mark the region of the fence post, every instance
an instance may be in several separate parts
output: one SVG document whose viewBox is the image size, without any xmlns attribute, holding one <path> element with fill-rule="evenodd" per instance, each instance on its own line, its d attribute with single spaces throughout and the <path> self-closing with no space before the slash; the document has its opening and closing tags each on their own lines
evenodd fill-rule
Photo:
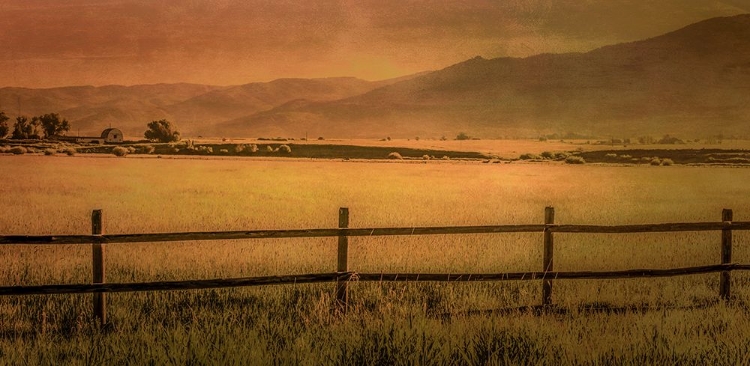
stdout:
<svg viewBox="0 0 750 366">
<path fill-rule="evenodd" d="M 543 266 L 543 271 L 548 272 L 553 271 L 553 249 L 554 245 L 552 232 L 550 231 L 549 227 L 545 227 L 544 232 L 544 243 Z M 542 296 L 542 305 L 546 306 L 552 304 L 552 280 L 547 278 L 543 279 Z M 554 224 L 554 207 L 545 207 L 545 225 L 550 225 Z"/>
<path fill-rule="evenodd" d="M 104 254 L 105 250 L 104 245 L 99 242 L 97 242 L 92 245 L 92 281 L 94 284 L 105 283 L 105 273 Z M 106 293 L 93 293 L 93 309 L 94 315 L 101 325 L 106 324 Z M 92 235 L 96 237 L 103 235 L 102 213 L 102 209 L 92 210 Z"/>
<path fill-rule="evenodd" d="M 731 228 L 722 229 L 721 264 L 730 264 L 732 260 L 732 232 Z M 730 296 L 731 276 L 731 271 L 722 271 L 720 275 L 720 297 L 724 300 L 729 300 Z M 723 209 L 722 214 L 722 221 L 726 223 L 731 223 L 733 220 L 733 211 L 730 209 Z"/>
<path fill-rule="evenodd" d="M 348 236 L 344 235 L 339 235 L 338 240 L 337 273 L 348 272 Z M 337 281 L 336 296 L 338 309 L 345 313 L 346 313 L 348 305 L 348 280 Z M 349 212 L 348 208 L 342 207 L 339 210 L 339 228 L 349 228 Z"/>
</svg>

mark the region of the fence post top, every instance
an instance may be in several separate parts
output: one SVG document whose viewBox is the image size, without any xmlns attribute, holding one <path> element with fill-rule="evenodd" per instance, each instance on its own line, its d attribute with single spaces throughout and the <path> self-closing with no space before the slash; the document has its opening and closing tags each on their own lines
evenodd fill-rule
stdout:
<svg viewBox="0 0 750 366">
<path fill-rule="evenodd" d="M 732 209 L 723 209 L 722 212 L 722 221 L 729 222 L 733 221 L 733 213 Z"/>
<path fill-rule="evenodd" d="M 103 218 L 103 214 L 101 209 L 96 209 L 92 211 L 91 219 L 92 221 L 92 235 L 96 236 L 100 236 L 103 235 L 103 223 L 102 225 Z"/>
<path fill-rule="evenodd" d="M 545 224 L 553 224 L 554 222 L 554 218 L 555 214 L 554 207 L 548 206 L 549 207 L 545 207 L 545 213 L 544 217 L 545 221 Z"/>
</svg>

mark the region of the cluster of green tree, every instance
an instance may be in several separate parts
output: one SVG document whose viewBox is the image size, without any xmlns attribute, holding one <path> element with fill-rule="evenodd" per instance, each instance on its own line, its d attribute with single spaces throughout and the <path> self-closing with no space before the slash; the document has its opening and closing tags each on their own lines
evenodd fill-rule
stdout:
<svg viewBox="0 0 750 366">
<path fill-rule="evenodd" d="M 60 118 L 59 114 L 53 113 L 46 114 L 39 116 L 35 116 L 30 119 L 25 116 L 18 116 L 12 128 L 8 124 L 9 118 L 4 111 L 0 111 L 0 140 L 9 136 L 13 139 L 45 139 L 55 136 L 63 135 L 70 130 L 70 123 L 65 119 Z M 148 129 L 144 134 L 145 138 L 152 141 L 162 142 L 166 143 L 180 141 L 180 134 L 168 120 L 163 119 L 148 123 Z"/>
<path fill-rule="evenodd" d="M 144 134 L 145 138 L 152 141 L 166 143 L 179 141 L 181 136 L 179 132 L 175 130 L 171 122 L 165 119 L 154 121 L 148 123 L 148 130 Z"/>
<path fill-rule="evenodd" d="M 39 116 L 35 116 L 30 119 L 25 116 L 18 116 L 12 129 L 12 131 L 7 122 L 11 119 L 2 111 L 0 111 L 0 138 L 5 138 L 10 134 L 11 139 L 42 139 L 57 135 L 61 135 L 70 130 L 70 123 L 65 119 L 61 119 L 59 115 L 55 113 L 46 114 Z"/>
</svg>

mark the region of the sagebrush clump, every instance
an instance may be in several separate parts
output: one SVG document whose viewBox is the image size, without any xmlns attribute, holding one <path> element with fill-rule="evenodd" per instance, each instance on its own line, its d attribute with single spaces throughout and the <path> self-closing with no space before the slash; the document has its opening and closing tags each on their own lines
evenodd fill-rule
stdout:
<svg viewBox="0 0 750 366">
<path fill-rule="evenodd" d="M 27 151 L 27 149 L 25 147 L 21 146 L 15 146 L 10 149 L 10 152 L 15 155 L 22 155 L 26 153 Z"/>
<path fill-rule="evenodd" d="M 565 163 L 568 164 L 585 164 L 586 162 L 584 158 L 580 156 L 569 156 L 565 159 Z"/>
<path fill-rule="evenodd" d="M 116 156 L 120 157 L 124 157 L 128 155 L 129 151 L 127 148 L 119 146 L 116 147 L 112 149 L 112 153 Z"/>
<path fill-rule="evenodd" d="M 538 160 L 542 159 L 541 156 L 535 154 L 529 153 L 524 153 L 526 154 L 521 154 L 519 158 L 521 160 Z"/>
</svg>

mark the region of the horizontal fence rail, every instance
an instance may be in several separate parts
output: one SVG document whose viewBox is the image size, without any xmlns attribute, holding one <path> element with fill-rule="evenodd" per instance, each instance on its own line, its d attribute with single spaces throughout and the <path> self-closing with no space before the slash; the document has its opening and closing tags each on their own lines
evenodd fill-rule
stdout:
<svg viewBox="0 0 750 366">
<path fill-rule="evenodd" d="M 587 225 L 546 225 L 542 224 L 530 225 L 464 226 L 434 227 L 357 228 L 337 229 L 311 229 L 275 230 L 196 232 L 133 234 L 108 234 L 96 236 L 88 235 L 42 235 L 38 236 L 8 235 L 0 236 L 0 244 L 5 245 L 19 244 L 26 245 L 31 244 L 38 245 L 55 244 L 134 243 L 221 240 L 286 238 L 315 238 L 328 237 L 409 236 L 459 234 L 529 233 L 549 231 L 559 233 L 589 233 L 593 234 L 620 233 L 655 233 L 728 230 L 739 231 L 750 230 L 750 222 L 700 222 L 698 223 L 675 223 L 607 226 Z"/>
<path fill-rule="evenodd" d="M 302 284 L 335 282 L 336 309 L 341 313 L 346 313 L 348 304 L 348 285 L 353 282 L 382 282 L 386 281 L 425 282 L 458 282 L 542 280 L 542 306 L 552 305 L 553 280 L 578 279 L 621 279 L 666 277 L 705 274 L 720 272 L 719 296 L 726 301 L 730 299 L 731 271 L 750 271 L 750 264 L 732 263 L 732 231 L 750 230 L 750 222 L 733 222 L 732 210 L 723 210 L 720 222 L 670 223 L 626 225 L 560 225 L 554 223 L 555 213 L 553 207 L 546 207 L 543 224 L 427 227 L 349 228 L 349 208 L 339 208 L 339 228 L 310 229 L 197 232 L 121 234 L 104 234 L 102 210 L 92 211 L 92 235 L 0 235 L 0 245 L 89 244 L 92 248 L 92 284 L 25 285 L 0 287 L 0 296 L 22 295 L 73 294 L 93 293 L 94 315 L 102 324 L 106 323 L 106 292 L 121 292 L 188 290 L 292 284 Z M 335 272 L 310 274 L 130 283 L 106 283 L 105 249 L 107 244 L 152 243 L 189 241 L 288 238 L 319 238 L 335 236 L 338 240 Z M 349 269 L 348 255 L 349 237 L 398 236 L 464 234 L 496 234 L 500 233 L 543 233 L 543 258 L 541 271 L 502 273 L 360 273 Z M 554 233 L 587 234 L 610 234 L 692 232 L 696 231 L 719 231 L 720 264 L 692 267 L 660 269 L 633 269 L 614 271 L 554 271 Z"/>
<path fill-rule="evenodd" d="M 344 281 L 353 282 L 476 282 L 534 280 L 553 279 L 557 280 L 572 279 L 627 279 L 668 277 L 704 274 L 735 270 L 750 271 L 750 265 L 736 264 L 719 264 L 706 266 L 665 269 L 637 269 L 617 271 L 536 272 L 486 273 L 448 273 L 438 274 L 396 273 L 373 273 L 341 272 L 310 274 L 196 280 L 131 283 L 75 284 L 0 287 L 0 296 L 22 295 L 71 294 L 185 290 L 245 287 L 290 284 L 302 284 Z"/>
</svg>

